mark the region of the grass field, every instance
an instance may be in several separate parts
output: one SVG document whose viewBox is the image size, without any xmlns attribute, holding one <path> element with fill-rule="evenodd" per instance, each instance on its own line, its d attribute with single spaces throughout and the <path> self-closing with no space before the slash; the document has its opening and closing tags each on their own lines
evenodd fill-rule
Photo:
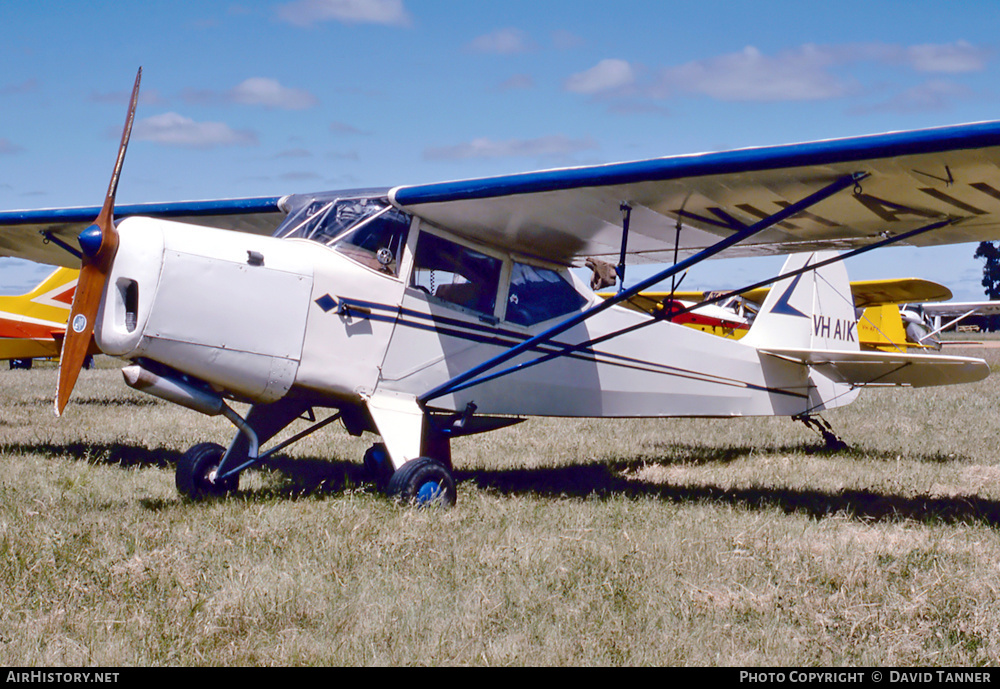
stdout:
<svg viewBox="0 0 1000 689">
<path fill-rule="evenodd" d="M 956 666 L 993 665 L 1000 661 L 1000 461 L 1000 374 L 975 385 L 950 388 L 867 391 L 850 407 L 824 414 L 851 449 L 826 453 L 817 434 L 788 419 L 596 421 L 532 420 L 517 427 L 453 443 L 460 502 L 449 512 L 395 506 L 365 484 L 359 459 L 372 438 L 351 438 L 336 425 L 296 445 L 268 471 L 248 472 L 235 499 L 194 505 L 178 499 L 172 466 L 186 447 L 206 440 L 229 441 L 230 424 L 133 393 L 122 384 L 114 361 L 102 360 L 99 369 L 84 372 L 65 418 L 51 413 L 55 368 L 0 372 L 0 657 L 5 665 L 425 665 Z M 982 356 L 1000 369 L 1000 348 L 950 346 L 947 351 Z"/>
</svg>

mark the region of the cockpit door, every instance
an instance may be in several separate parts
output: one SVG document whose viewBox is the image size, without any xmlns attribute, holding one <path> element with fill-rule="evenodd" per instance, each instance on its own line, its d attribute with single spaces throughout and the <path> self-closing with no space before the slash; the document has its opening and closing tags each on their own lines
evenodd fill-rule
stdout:
<svg viewBox="0 0 1000 689">
<path fill-rule="evenodd" d="M 506 283 L 508 267 L 504 259 L 483 249 L 423 226 L 411 247 L 413 258 L 403 292 L 399 314 L 382 367 L 379 389 L 418 395 L 458 372 L 482 360 L 485 346 L 507 346 L 498 340 L 498 306 L 503 298 L 500 287 Z"/>
<path fill-rule="evenodd" d="M 327 245 L 325 260 L 317 261 L 313 295 L 298 382 L 304 387 L 331 392 L 349 397 L 371 395 L 378 381 L 381 367 L 398 315 L 405 285 L 403 275 L 406 270 L 406 243 L 412 221 L 409 216 L 387 206 L 339 235 Z"/>
</svg>

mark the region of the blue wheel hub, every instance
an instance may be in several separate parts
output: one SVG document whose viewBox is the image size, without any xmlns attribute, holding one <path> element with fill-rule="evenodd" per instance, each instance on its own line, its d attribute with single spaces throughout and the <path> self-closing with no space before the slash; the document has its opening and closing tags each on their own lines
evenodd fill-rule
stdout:
<svg viewBox="0 0 1000 689">
<path fill-rule="evenodd" d="M 423 505 L 431 503 L 437 499 L 445 492 L 439 481 L 427 481 L 420 486 L 416 494 L 416 499 L 417 503 Z"/>
</svg>

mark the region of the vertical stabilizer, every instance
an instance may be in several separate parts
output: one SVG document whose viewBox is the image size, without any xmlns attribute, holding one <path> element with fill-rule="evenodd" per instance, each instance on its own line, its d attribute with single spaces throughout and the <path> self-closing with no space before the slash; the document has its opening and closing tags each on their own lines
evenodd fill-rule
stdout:
<svg viewBox="0 0 1000 689">
<path fill-rule="evenodd" d="M 841 352 L 857 352 L 859 348 L 856 314 L 853 297 L 846 270 L 842 262 L 836 261 L 816 269 L 798 273 L 801 268 L 820 264 L 837 256 L 833 251 L 789 256 L 781 272 L 790 276 L 779 281 L 769 292 L 748 334 L 740 341 L 773 353 L 779 351 L 786 360 L 799 359 L 807 368 L 809 399 L 803 414 L 808 415 L 849 403 L 856 397 L 858 389 L 838 376 L 832 377 L 824 367 L 815 367 L 815 352 L 824 352 L 819 359 L 824 360 Z"/>
<path fill-rule="evenodd" d="M 801 269 L 837 257 L 835 252 L 817 252 L 808 254 L 796 254 L 788 258 L 780 274 L 792 275 L 779 281 L 769 292 L 748 334 L 742 341 L 760 348 L 767 348 L 852 351 L 859 349 L 856 311 L 846 269 L 842 262 L 837 261 L 814 270 L 793 274 Z"/>
</svg>

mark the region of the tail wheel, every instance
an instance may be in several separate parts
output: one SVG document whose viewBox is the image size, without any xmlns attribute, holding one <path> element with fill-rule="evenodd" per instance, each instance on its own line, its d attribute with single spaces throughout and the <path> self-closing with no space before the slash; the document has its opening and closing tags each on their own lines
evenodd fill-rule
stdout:
<svg viewBox="0 0 1000 689">
<path fill-rule="evenodd" d="M 216 443 L 201 443 L 189 449 L 178 462 L 175 477 L 176 487 L 183 496 L 191 500 L 198 501 L 214 497 L 222 497 L 237 490 L 238 486 L 239 476 L 230 477 L 223 481 L 216 480 L 216 475 L 226 450 Z"/>
<path fill-rule="evenodd" d="M 453 507 L 457 499 L 457 492 L 453 476 L 447 467 L 439 461 L 425 457 L 421 457 L 408 462 L 391 476 L 386 493 L 404 502 L 425 506 Z"/>
</svg>

